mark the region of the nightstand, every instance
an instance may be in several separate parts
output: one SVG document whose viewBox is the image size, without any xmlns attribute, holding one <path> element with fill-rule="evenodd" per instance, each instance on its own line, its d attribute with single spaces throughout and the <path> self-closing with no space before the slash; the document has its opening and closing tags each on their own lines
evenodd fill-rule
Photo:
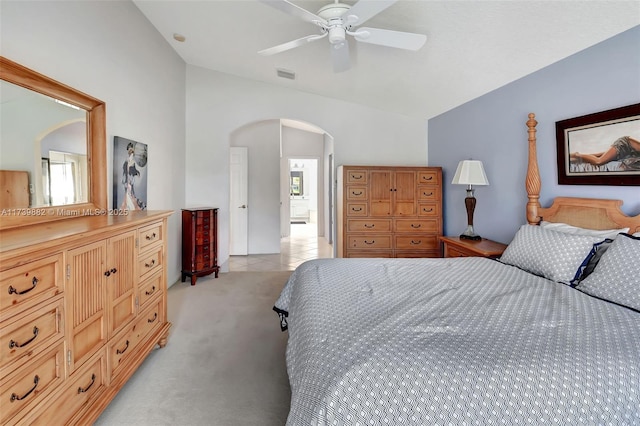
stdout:
<svg viewBox="0 0 640 426">
<path fill-rule="evenodd" d="M 480 257 L 495 258 L 500 257 L 506 248 L 507 245 L 483 238 L 482 240 L 475 240 L 461 239 L 460 237 L 438 236 L 439 241 L 443 243 L 444 249 L 444 257 L 448 258 L 457 257 Z"/>
</svg>

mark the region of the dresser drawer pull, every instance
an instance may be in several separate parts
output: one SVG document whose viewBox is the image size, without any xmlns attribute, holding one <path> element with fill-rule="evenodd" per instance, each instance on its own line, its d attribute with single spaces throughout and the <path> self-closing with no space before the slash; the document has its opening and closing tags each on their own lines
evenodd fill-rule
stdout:
<svg viewBox="0 0 640 426">
<path fill-rule="evenodd" d="M 17 400 L 23 400 L 35 390 L 39 382 L 39 377 L 37 374 L 34 378 L 34 386 L 25 394 L 21 397 L 14 393 L 11 394 L 10 401 L 13 402 Z"/>
<path fill-rule="evenodd" d="M 426 212 L 432 212 L 433 210 L 433 208 L 428 208 L 430 209 L 423 208 L 423 211 Z"/>
<path fill-rule="evenodd" d="M 10 349 L 16 348 L 20 348 L 25 346 L 32 342 L 38 336 L 39 330 L 36 325 L 35 327 L 34 325 L 33 332 L 33 337 L 25 342 L 21 344 L 13 340 L 10 341 L 9 346 Z"/>
<path fill-rule="evenodd" d="M 411 224 L 411 227 L 415 229 L 417 229 L 421 227 L 421 224 Z"/>
<path fill-rule="evenodd" d="M 366 240 L 364 240 L 364 243 L 370 245 L 375 244 L 375 240 L 370 241 L 370 242 Z"/>
<path fill-rule="evenodd" d="M 421 240 L 416 241 L 412 240 L 411 239 L 411 244 L 414 245 L 419 245 L 421 244 Z"/>
<path fill-rule="evenodd" d="M 154 287 L 153 285 L 151 291 L 147 291 L 144 293 L 148 296 L 154 293 L 156 289 L 155 285 Z"/>
<path fill-rule="evenodd" d="M 352 212 L 353 211 L 357 212 L 362 211 L 362 208 L 358 207 L 360 208 L 354 208 L 356 207 L 352 208 Z"/>
<path fill-rule="evenodd" d="M 358 192 L 352 191 L 352 195 L 358 196 L 363 194 L 363 192 L 361 191 Z"/>
<path fill-rule="evenodd" d="M 364 227 L 369 229 L 373 229 L 375 226 L 375 224 L 370 224 L 372 225 L 366 224 L 364 224 Z"/>
<path fill-rule="evenodd" d="M 203 229 L 208 230 L 210 226 L 209 225 L 205 225 L 204 227 L 203 225 Z"/>
<path fill-rule="evenodd" d="M 36 288 L 36 286 L 39 281 L 35 275 L 32 280 L 32 287 L 22 291 L 17 291 L 13 286 L 9 286 L 8 291 L 9 295 L 14 293 L 17 295 L 21 295 L 27 293 Z"/>
<path fill-rule="evenodd" d="M 155 259 L 152 259 L 150 263 L 145 263 L 145 267 L 150 268 L 154 266 L 156 261 Z"/>
<path fill-rule="evenodd" d="M 91 383 L 85 388 L 79 387 L 77 392 L 78 394 L 85 393 L 92 387 L 95 382 L 96 376 L 95 374 L 92 374 L 91 379 Z"/>
<path fill-rule="evenodd" d="M 129 344 L 129 340 L 126 340 L 125 346 L 124 349 L 121 350 L 119 349 L 116 350 L 116 354 L 121 355 L 119 354 L 124 354 L 125 352 L 128 348 Z"/>
<path fill-rule="evenodd" d="M 363 175 L 352 175 L 352 177 L 351 175 L 352 179 L 362 179 L 363 177 Z"/>
<path fill-rule="evenodd" d="M 147 239 L 145 240 L 152 240 L 156 238 L 156 234 L 155 232 L 150 235 L 147 234 L 145 238 Z"/>
<path fill-rule="evenodd" d="M 428 193 L 424 192 L 423 191 L 423 195 L 426 196 L 432 196 L 433 194 L 433 192 Z"/>
<path fill-rule="evenodd" d="M 158 318 L 158 314 L 156 311 L 154 314 L 154 317 L 150 319 L 148 319 L 148 323 L 152 323 Z"/>
<path fill-rule="evenodd" d="M 425 180 L 429 181 L 433 179 L 433 176 L 425 177 L 423 175 L 423 180 Z"/>
</svg>

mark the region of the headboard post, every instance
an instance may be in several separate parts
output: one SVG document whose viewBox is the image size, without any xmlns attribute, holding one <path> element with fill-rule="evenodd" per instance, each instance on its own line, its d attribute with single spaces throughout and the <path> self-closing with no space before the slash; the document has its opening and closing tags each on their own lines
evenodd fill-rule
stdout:
<svg viewBox="0 0 640 426">
<path fill-rule="evenodd" d="M 537 162 L 536 139 L 536 127 L 537 123 L 534 113 L 529 113 L 527 122 L 528 132 L 528 164 L 526 180 L 525 184 L 528 196 L 528 202 L 526 207 L 527 219 L 528 223 L 533 225 L 537 224 L 542 220 L 538 213 L 541 206 L 539 200 L 541 185 L 541 181 Z"/>
</svg>

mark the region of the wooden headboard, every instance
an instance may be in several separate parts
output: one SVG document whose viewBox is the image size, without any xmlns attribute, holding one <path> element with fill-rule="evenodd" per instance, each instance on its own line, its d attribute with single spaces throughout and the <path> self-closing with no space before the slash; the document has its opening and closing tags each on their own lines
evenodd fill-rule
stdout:
<svg viewBox="0 0 640 426">
<path fill-rule="evenodd" d="M 640 232 L 640 214 L 636 216 L 628 216 L 619 209 L 623 204 L 622 200 L 563 197 L 556 197 L 549 208 L 543 208 L 539 201 L 541 182 L 537 160 L 536 143 L 536 125 L 535 114 L 530 113 L 527 120 L 529 149 L 528 160 L 528 166 L 526 180 L 526 188 L 528 195 L 528 201 L 526 211 L 528 224 L 538 224 L 543 220 L 551 222 L 561 222 L 585 228 L 601 230 L 607 229 L 630 228 L 630 233 Z"/>
</svg>

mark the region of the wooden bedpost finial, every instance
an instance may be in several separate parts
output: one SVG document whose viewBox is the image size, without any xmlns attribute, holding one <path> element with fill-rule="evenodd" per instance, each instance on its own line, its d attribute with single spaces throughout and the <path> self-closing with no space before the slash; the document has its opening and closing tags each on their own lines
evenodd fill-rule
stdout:
<svg viewBox="0 0 640 426">
<path fill-rule="evenodd" d="M 528 201 L 526 209 L 527 215 L 527 220 L 529 224 L 538 224 L 541 219 L 538 214 L 538 210 L 541 206 L 539 202 L 541 183 L 537 160 L 536 143 L 536 129 L 537 123 L 534 113 L 529 113 L 527 122 L 529 147 L 528 156 L 528 164 L 526 180 L 525 184 L 528 195 Z"/>
</svg>

